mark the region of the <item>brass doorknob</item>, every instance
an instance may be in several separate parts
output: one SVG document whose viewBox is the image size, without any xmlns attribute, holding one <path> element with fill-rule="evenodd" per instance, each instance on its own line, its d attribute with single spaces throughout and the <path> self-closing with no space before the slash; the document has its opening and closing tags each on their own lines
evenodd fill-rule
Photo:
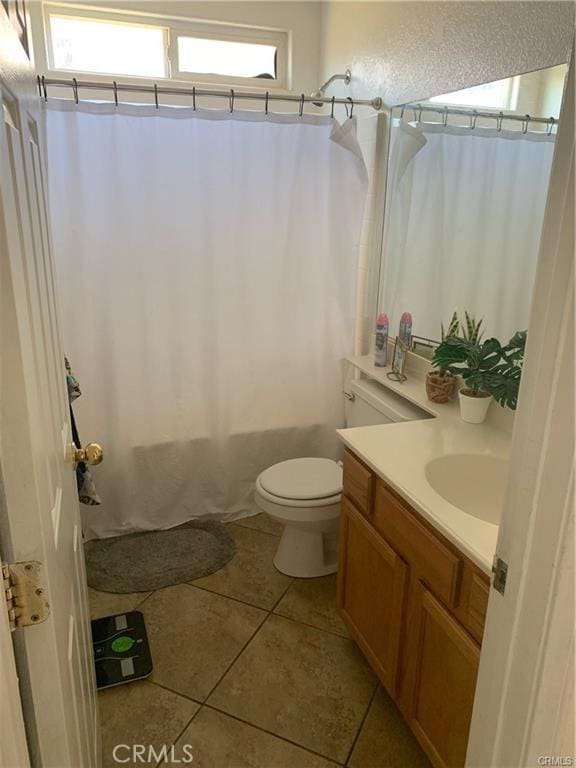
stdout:
<svg viewBox="0 0 576 768">
<path fill-rule="evenodd" d="M 75 448 L 74 457 L 75 462 L 84 462 L 90 465 L 95 465 L 100 464 L 103 460 L 103 449 L 98 443 L 90 443 L 84 447 L 86 448 Z"/>
</svg>

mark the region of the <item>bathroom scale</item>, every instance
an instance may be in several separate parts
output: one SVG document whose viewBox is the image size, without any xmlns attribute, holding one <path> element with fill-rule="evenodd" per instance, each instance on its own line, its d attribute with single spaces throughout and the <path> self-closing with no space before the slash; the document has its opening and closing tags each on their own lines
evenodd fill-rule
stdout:
<svg viewBox="0 0 576 768">
<path fill-rule="evenodd" d="M 118 685 L 147 677 L 152 673 L 153 665 L 143 615 L 139 610 L 92 620 L 91 625 L 97 687 L 99 689 Z"/>
</svg>

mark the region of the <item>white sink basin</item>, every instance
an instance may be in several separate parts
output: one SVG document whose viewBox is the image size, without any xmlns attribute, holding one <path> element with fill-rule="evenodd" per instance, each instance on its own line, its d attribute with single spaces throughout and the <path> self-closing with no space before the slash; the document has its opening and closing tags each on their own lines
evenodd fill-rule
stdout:
<svg viewBox="0 0 576 768">
<path fill-rule="evenodd" d="M 447 501 L 464 512 L 489 523 L 499 524 L 504 495 L 508 474 L 508 461 L 503 458 L 477 454 L 447 454 L 429 462 L 425 469 L 426 478 L 433 489 Z"/>
</svg>

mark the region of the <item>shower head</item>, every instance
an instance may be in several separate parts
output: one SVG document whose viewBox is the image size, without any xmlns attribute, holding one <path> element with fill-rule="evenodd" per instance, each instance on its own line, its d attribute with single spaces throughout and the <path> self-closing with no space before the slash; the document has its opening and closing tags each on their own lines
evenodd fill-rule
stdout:
<svg viewBox="0 0 576 768">
<path fill-rule="evenodd" d="M 337 74 L 333 75 L 319 87 L 319 89 L 311 93 L 311 98 L 324 98 L 326 89 L 334 80 L 342 80 L 346 85 L 350 84 L 352 75 L 350 70 L 348 68 L 344 74 Z M 323 107 L 323 102 L 314 101 L 314 106 Z"/>
</svg>

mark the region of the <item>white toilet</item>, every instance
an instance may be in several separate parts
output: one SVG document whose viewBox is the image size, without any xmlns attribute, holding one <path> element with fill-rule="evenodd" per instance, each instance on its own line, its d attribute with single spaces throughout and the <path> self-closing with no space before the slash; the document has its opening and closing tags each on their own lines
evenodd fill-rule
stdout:
<svg viewBox="0 0 576 768">
<path fill-rule="evenodd" d="M 276 568 L 287 575 L 299 577 L 316 577 L 334 573 L 337 569 L 337 541 L 342 485 L 342 466 L 331 459 L 309 457 L 290 460 L 276 464 L 261 473 L 256 480 L 255 500 L 260 509 L 285 526 L 284 530 L 274 561 Z"/>
<path fill-rule="evenodd" d="M 342 487 L 342 465 L 331 459 L 307 457 L 280 462 L 263 471 L 256 480 L 255 501 L 260 509 L 285 526 L 274 560 L 275 567 L 281 572 L 294 577 L 309 578 L 331 574 L 337 570 L 338 533 Z M 431 416 L 373 380 L 352 381 L 351 392 L 347 394 L 346 422 L 348 427 L 363 426 L 426 418 Z"/>
</svg>

